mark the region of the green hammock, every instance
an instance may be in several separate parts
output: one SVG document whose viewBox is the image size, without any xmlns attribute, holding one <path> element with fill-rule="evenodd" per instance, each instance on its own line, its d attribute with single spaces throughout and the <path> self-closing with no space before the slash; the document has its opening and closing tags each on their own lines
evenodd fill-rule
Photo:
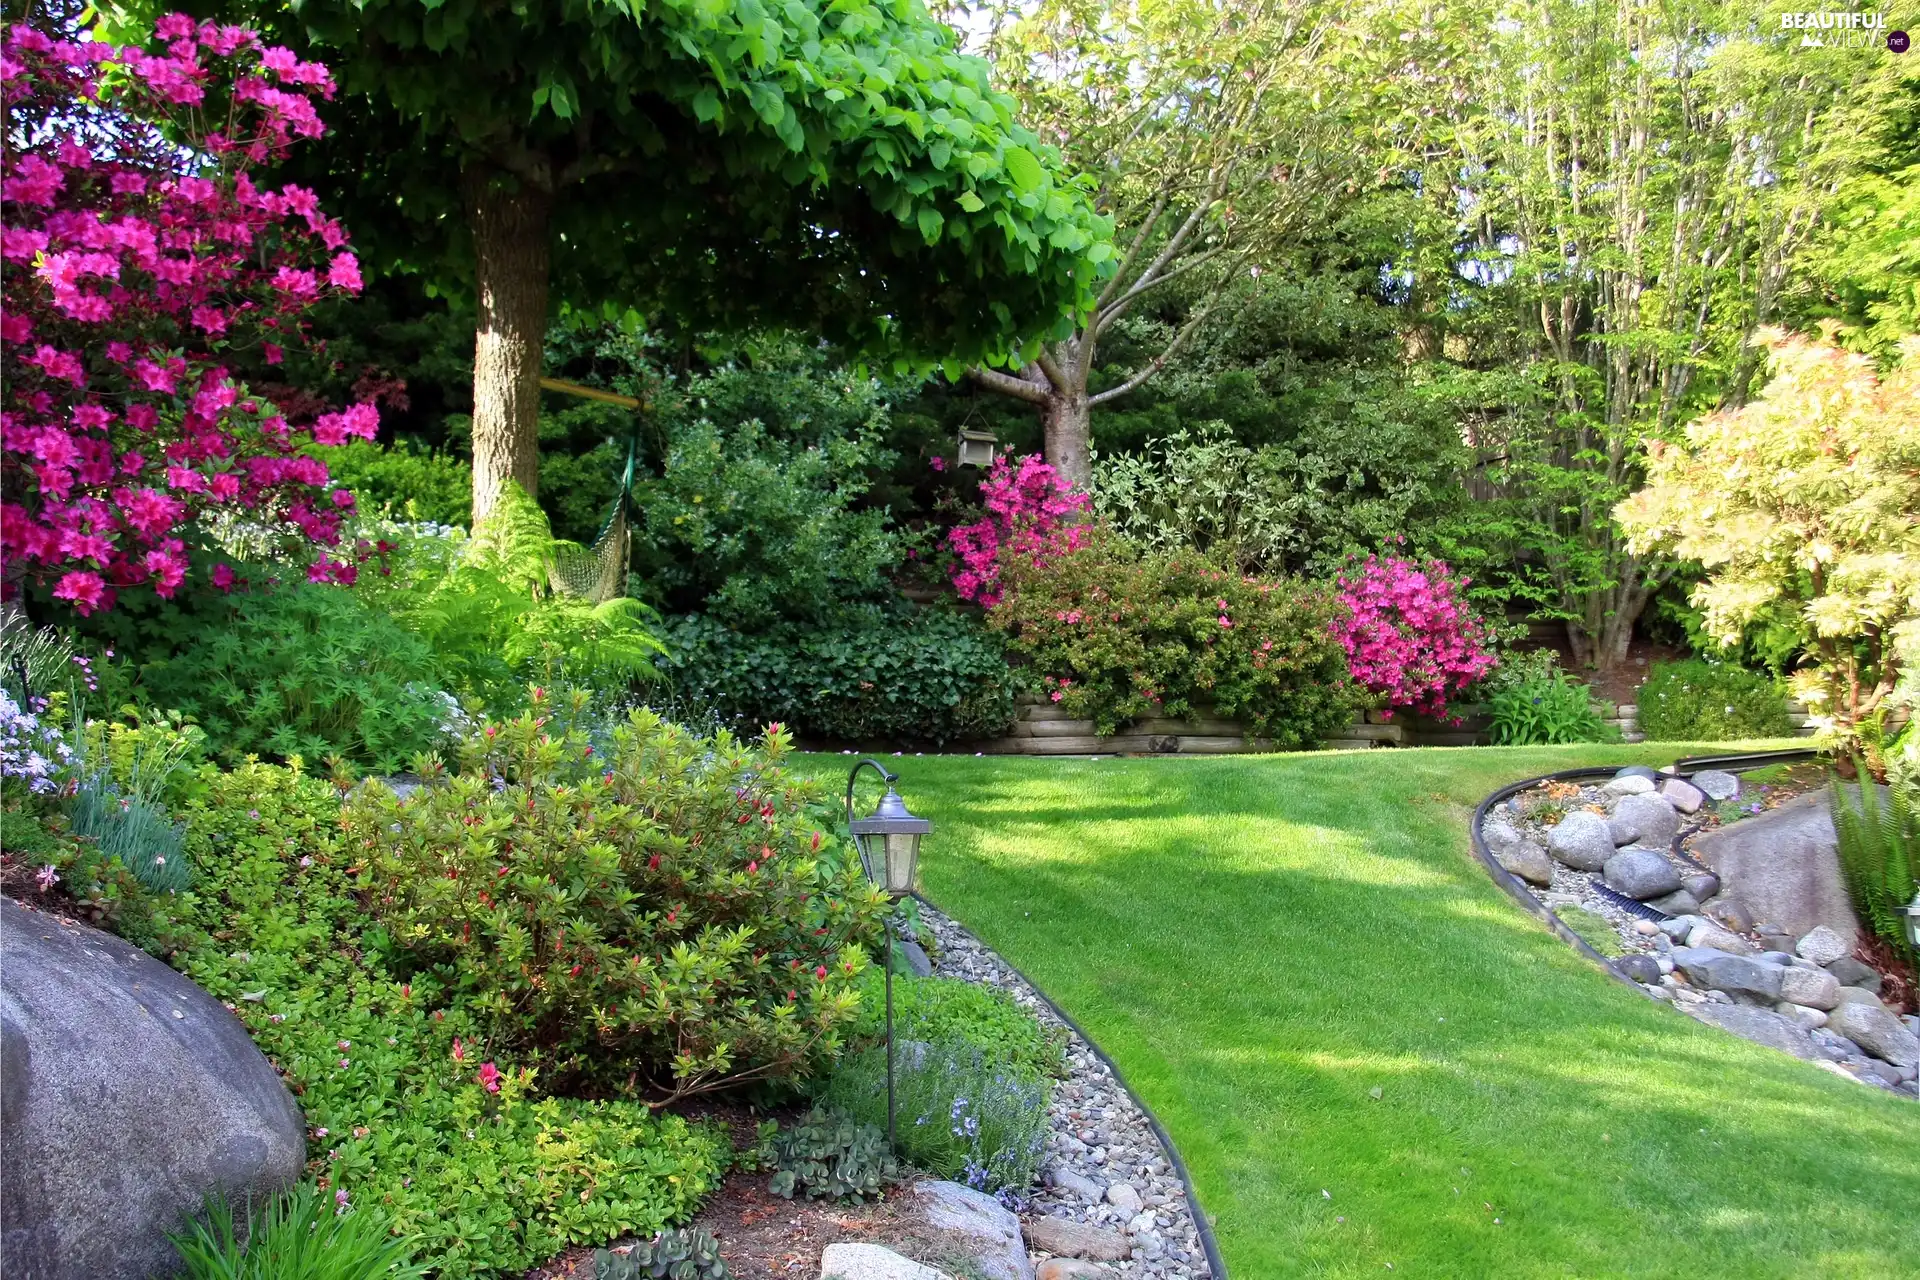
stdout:
<svg viewBox="0 0 1920 1280">
<path fill-rule="evenodd" d="M 613 404 L 629 409 L 634 415 L 626 459 L 619 486 L 592 544 L 584 547 L 570 542 L 558 542 L 549 569 L 549 583 L 556 592 L 586 599 L 595 604 L 626 595 L 626 582 L 631 546 L 629 514 L 632 503 L 632 491 L 639 458 L 645 405 L 636 398 L 544 377 L 539 381 L 543 389 Z"/>
</svg>

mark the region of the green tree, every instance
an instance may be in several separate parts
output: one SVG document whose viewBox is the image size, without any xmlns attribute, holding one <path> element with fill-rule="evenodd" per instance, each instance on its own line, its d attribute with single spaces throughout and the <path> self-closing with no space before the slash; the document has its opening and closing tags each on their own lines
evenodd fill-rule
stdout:
<svg viewBox="0 0 1920 1280">
<path fill-rule="evenodd" d="M 1022 339 L 1068 329 L 1097 288 L 1110 231 L 1053 152 L 1014 119 L 1012 99 L 992 89 L 986 62 L 957 53 L 952 34 L 913 0 L 735 0 L 731 2 L 571 0 L 515 5 L 466 0 L 214 0 L 223 16 L 263 24 L 275 38 L 331 65 L 341 87 L 308 178 L 346 220 L 381 270 L 424 273 L 441 292 L 471 294 L 477 315 L 473 385 L 474 508 L 483 517 L 509 480 L 536 494 L 540 357 L 553 293 L 581 307 L 615 300 L 726 328 L 789 322 L 894 358 L 993 359 Z"/>
</svg>

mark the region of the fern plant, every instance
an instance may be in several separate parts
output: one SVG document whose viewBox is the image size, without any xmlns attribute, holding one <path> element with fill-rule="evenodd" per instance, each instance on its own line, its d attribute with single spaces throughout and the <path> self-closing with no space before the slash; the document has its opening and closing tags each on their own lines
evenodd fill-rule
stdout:
<svg viewBox="0 0 1920 1280">
<path fill-rule="evenodd" d="M 526 682 L 549 684 L 576 683 L 599 688 L 658 678 L 653 659 L 665 651 L 651 629 L 655 615 L 641 602 L 624 598 L 595 603 L 557 591 L 552 584 L 556 556 L 572 545 L 553 538 L 546 514 L 520 487 L 510 484 L 451 570 L 409 611 L 408 621 L 428 640 L 462 691 L 478 696 L 498 713 L 512 708 Z"/>
<path fill-rule="evenodd" d="M 1889 788 L 1885 802 L 1864 769 L 1856 769 L 1859 786 L 1843 786 L 1836 777 L 1830 781 L 1831 807 L 1836 831 L 1839 862 L 1854 908 L 1873 932 L 1911 960 L 1920 963 L 1920 955 L 1906 939 L 1905 910 L 1920 890 L 1920 830 L 1911 800 L 1902 787 Z"/>
</svg>

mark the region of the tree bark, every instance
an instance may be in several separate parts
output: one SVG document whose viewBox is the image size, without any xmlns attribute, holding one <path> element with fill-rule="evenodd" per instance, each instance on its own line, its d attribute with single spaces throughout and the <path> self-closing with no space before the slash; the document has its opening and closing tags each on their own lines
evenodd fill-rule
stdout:
<svg viewBox="0 0 1920 1280">
<path fill-rule="evenodd" d="M 473 521 L 476 527 L 488 516 L 509 481 L 518 482 L 530 497 L 537 495 L 539 380 L 548 307 L 551 194 L 526 181 L 502 178 L 477 166 L 464 175 L 466 209 L 475 249 L 477 316 L 473 387 Z"/>
<path fill-rule="evenodd" d="M 1081 492 L 1091 492 L 1090 429 L 1090 407 L 1083 380 L 1071 391 L 1053 393 L 1041 408 L 1045 458 L 1067 482 Z"/>
</svg>

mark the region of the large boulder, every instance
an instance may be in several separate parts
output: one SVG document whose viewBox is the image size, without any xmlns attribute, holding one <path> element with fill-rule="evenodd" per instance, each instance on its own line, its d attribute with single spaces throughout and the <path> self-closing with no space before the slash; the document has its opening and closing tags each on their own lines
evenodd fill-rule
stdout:
<svg viewBox="0 0 1920 1280">
<path fill-rule="evenodd" d="M 236 1200 L 275 1193 L 300 1177 L 306 1156 L 303 1115 L 238 1020 L 207 992 L 123 940 L 0 900 L 0 1166 L 0 1271 L 27 1280 L 138 1280 L 175 1269 L 177 1257 L 167 1238 L 216 1191 Z"/>
<path fill-rule="evenodd" d="M 1830 1012 L 1828 1025 L 1829 1029 L 1852 1040 L 1867 1052 L 1901 1067 L 1920 1067 L 1920 1039 L 1895 1016 L 1880 1005 L 1861 1002 L 1841 1003 Z"/>
<path fill-rule="evenodd" d="M 1781 998 L 1783 970 L 1779 967 L 1709 948 L 1688 946 L 1671 952 L 1671 958 L 1677 969 L 1697 987 L 1715 989 L 1734 994 L 1744 994 L 1774 1002 Z"/>
<path fill-rule="evenodd" d="M 1832 1010 L 1840 1001 L 1841 984 L 1832 974 L 1822 969 L 1790 966 L 1783 969 L 1782 976 L 1781 998 L 1785 1001 L 1823 1011 Z"/>
<path fill-rule="evenodd" d="M 1586 810 L 1575 810 L 1566 814 L 1549 832 L 1548 847 L 1553 856 L 1563 863 L 1578 870 L 1599 871 L 1614 854 L 1616 846 L 1605 819 Z"/>
<path fill-rule="evenodd" d="M 1680 878 L 1678 872 L 1663 854 L 1652 848 L 1630 847 L 1617 853 L 1606 862 L 1604 869 L 1606 885 L 1625 896 L 1642 901 L 1674 893 L 1680 889 Z"/>
<path fill-rule="evenodd" d="M 1540 844 L 1526 836 L 1502 815 L 1488 817 L 1482 828 L 1483 839 L 1494 860 L 1508 872 L 1535 885 L 1546 886 L 1551 884 L 1554 865 Z"/>
<path fill-rule="evenodd" d="M 965 1248 L 976 1271 L 987 1280 L 1034 1280 L 1034 1269 L 1028 1256 L 1019 1220 L 993 1197 L 954 1182 L 925 1181 L 913 1186 L 917 1210 L 934 1229 L 965 1239 Z"/>
<path fill-rule="evenodd" d="M 1686 1009 L 1689 1014 L 1699 1020 L 1741 1037 L 1808 1061 L 1818 1061 L 1823 1057 L 1808 1032 L 1794 1021 L 1770 1010 L 1746 1005 L 1699 1002 Z"/>
<path fill-rule="evenodd" d="M 1690 783 L 1707 797 L 1715 801 L 1731 800 L 1739 794 L 1741 785 L 1737 776 L 1723 771 L 1709 770 L 1691 775 Z"/>
<path fill-rule="evenodd" d="M 1736 896 L 1750 910 L 1754 919 L 1767 921 L 1799 938 L 1825 925 L 1848 952 L 1858 936 L 1858 927 L 1842 877 L 1836 850 L 1837 842 L 1825 792 L 1804 794 L 1769 811 L 1693 837 L 1690 852 L 1722 877 L 1724 894 Z"/>
<path fill-rule="evenodd" d="M 1679 816 L 1673 805 L 1665 798 L 1657 794 L 1627 795 L 1619 800 L 1613 811 L 1613 816 L 1636 831 L 1638 843 L 1657 848 L 1669 848 L 1679 829 Z"/>
</svg>

